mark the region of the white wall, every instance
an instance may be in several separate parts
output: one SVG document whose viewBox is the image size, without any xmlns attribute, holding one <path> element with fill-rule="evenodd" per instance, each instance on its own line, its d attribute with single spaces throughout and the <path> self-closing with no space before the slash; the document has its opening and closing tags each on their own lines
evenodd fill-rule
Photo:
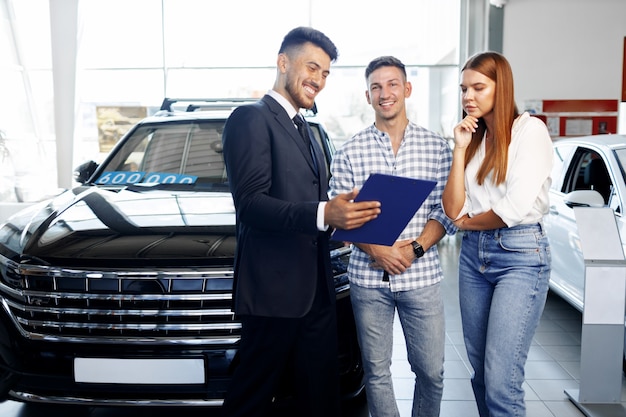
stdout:
<svg viewBox="0 0 626 417">
<path fill-rule="evenodd" d="M 626 34 L 626 0 L 509 0 L 504 7 L 503 38 L 503 53 L 509 59 L 514 73 L 516 100 L 522 111 L 526 100 L 547 99 L 621 99 L 621 91 L 624 38 Z"/>
</svg>

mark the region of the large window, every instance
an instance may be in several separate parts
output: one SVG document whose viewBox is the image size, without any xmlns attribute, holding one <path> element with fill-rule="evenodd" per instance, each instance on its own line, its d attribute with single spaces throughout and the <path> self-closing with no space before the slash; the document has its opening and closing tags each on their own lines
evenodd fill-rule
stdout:
<svg viewBox="0 0 626 417">
<path fill-rule="evenodd" d="M 239 0 L 218 2 L 202 0 L 80 0 L 79 5 L 79 22 L 76 89 L 77 103 L 74 155 L 75 164 L 102 156 L 98 141 L 98 110 L 104 107 L 145 107 L 148 114 L 158 107 L 164 97 L 259 97 L 273 85 L 277 51 L 283 36 L 293 27 L 305 25 L 321 29 L 337 44 L 340 54 L 325 89 L 318 98 L 319 114 L 335 139 L 340 142 L 373 121 L 373 114 L 365 99 L 364 68 L 371 59 L 381 55 L 395 55 L 406 64 L 414 88 L 408 107 L 410 119 L 448 137 L 458 114 L 458 48 L 460 36 L 460 0 L 345 0 L 301 0 Z M 12 100 L 0 102 L 0 128 L 9 139 L 29 140 L 44 150 L 47 161 L 54 163 L 54 140 L 49 9 L 49 0 L 0 0 L 0 91 L 8 92 Z"/>
</svg>

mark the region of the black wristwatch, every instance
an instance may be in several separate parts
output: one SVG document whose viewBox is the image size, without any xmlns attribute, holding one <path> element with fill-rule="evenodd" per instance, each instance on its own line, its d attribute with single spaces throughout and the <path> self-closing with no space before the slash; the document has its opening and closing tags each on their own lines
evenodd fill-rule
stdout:
<svg viewBox="0 0 626 417">
<path fill-rule="evenodd" d="M 418 258 L 422 257 L 424 254 L 425 253 L 423 247 L 416 241 L 412 241 L 414 242 L 411 242 L 415 256 Z"/>
</svg>

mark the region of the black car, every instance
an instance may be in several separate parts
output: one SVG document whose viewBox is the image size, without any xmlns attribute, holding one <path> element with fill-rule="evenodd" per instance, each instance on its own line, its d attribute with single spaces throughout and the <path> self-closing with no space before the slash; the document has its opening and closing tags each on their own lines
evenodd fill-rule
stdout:
<svg viewBox="0 0 626 417">
<path fill-rule="evenodd" d="M 235 231 L 235 213 L 221 153 L 221 133 L 226 118 L 239 102 L 203 101 L 176 111 L 180 101 L 165 99 L 161 111 L 132 127 L 100 165 L 90 162 L 82 165 L 75 174 L 80 186 L 19 212 L 0 227 L 0 400 L 98 405 L 181 405 L 220 406 L 229 380 L 237 363 L 240 326 L 231 309 Z M 346 271 L 350 248 L 333 241 L 331 255 L 334 267 L 339 325 L 342 394 L 346 397 L 358 396 L 363 390 L 361 361 L 353 320 Z M 333 151 L 332 143 L 322 126 L 312 118 L 309 122 L 329 161 Z M 290 384 L 287 372 L 278 402 L 288 401 Z"/>
</svg>

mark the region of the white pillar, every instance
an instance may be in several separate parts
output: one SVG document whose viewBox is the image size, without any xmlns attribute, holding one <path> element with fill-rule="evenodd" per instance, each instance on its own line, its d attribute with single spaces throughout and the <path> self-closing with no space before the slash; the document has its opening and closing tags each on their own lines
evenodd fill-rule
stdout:
<svg viewBox="0 0 626 417">
<path fill-rule="evenodd" d="M 71 188 L 73 181 L 73 151 L 76 109 L 75 96 L 76 65 L 77 59 L 78 0 L 49 0 L 50 14 L 51 40 L 54 98 L 54 112 L 56 143 L 57 175 L 58 186 L 64 188 Z"/>
</svg>

